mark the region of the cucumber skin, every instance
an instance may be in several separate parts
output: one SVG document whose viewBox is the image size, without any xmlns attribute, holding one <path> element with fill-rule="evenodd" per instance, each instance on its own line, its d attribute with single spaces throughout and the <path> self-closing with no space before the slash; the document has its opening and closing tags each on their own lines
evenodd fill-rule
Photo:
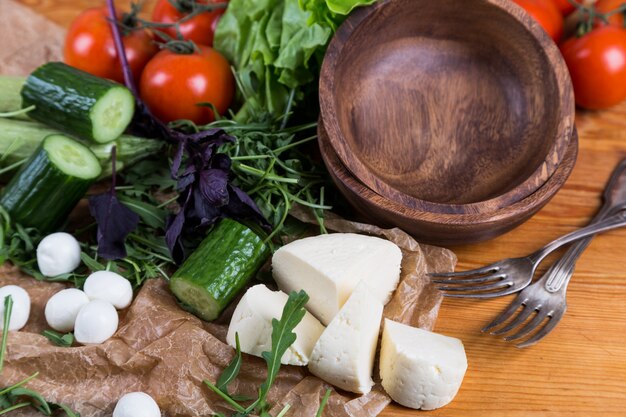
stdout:
<svg viewBox="0 0 626 417">
<path fill-rule="evenodd" d="M 269 246 L 256 233 L 246 226 L 231 219 L 223 219 L 209 234 L 170 279 L 170 286 L 177 297 L 191 312 L 208 321 L 216 319 L 219 315 L 257 272 L 270 256 Z M 207 292 L 218 304 L 220 311 L 211 316 L 204 313 L 190 300 L 181 299 L 173 288 L 177 280 L 183 280 L 203 291 Z"/>
<path fill-rule="evenodd" d="M 4 189 L 0 198 L 0 203 L 10 215 L 13 221 L 27 227 L 34 227 L 44 234 L 50 233 L 67 220 L 68 215 L 84 195 L 96 179 L 89 180 L 72 177 L 60 171 L 50 160 L 42 144 L 14 176 Z"/>
<path fill-rule="evenodd" d="M 97 142 L 93 135 L 93 126 L 90 116 L 90 111 L 98 99 L 112 88 L 126 88 L 114 82 L 97 77 L 60 62 L 50 62 L 39 67 L 28 77 L 21 91 L 23 109 L 35 104 L 35 109 L 27 114 L 31 118 L 70 134 Z"/>
</svg>

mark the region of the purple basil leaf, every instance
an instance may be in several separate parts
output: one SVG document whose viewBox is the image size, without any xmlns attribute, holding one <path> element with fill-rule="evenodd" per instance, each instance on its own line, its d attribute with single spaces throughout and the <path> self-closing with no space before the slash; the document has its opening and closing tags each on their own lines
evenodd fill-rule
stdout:
<svg viewBox="0 0 626 417">
<path fill-rule="evenodd" d="M 195 173 L 195 168 L 192 164 L 178 180 L 177 184 L 177 188 L 180 192 L 181 191 L 185 189 L 195 182 L 196 177 Z M 194 168 L 194 169 L 188 169 L 190 168 Z"/>
<path fill-rule="evenodd" d="M 220 207 L 225 205 L 229 202 L 228 183 L 228 172 L 220 169 L 208 169 L 202 171 L 199 176 L 199 188 L 202 194 L 202 197 L 206 200 L 209 205 Z"/>
<path fill-rule="evenodd" d="M 204 148 L 202 152 L 202 165 L 203 167 L 207 165 L 210 162 L 214 152 L 215 146 L 214 146 L 207 144 L 208 145 L 204 145 L 203 144 Z"/>
<path fill-rule="evenodd" d="M 119 201 L 113 192 L 109 192 L 94 196 L 89 198 L 89 204 L 91 215 L 96 219 L 97 225 L 98 256 L 110 260 L 120 259 L 126 257 L 126 251 L 124 243 L 127 235 L 137 227 L 139 220 L 139 216 L 134 212 Z"/>
<path fill-rule="evenodd" d="M 186 145 L 185 141 L 181 140 L 178 144 L 176 152 L 172 162 L 171 171 L 171 175 L 173 179 L 177 179 L 180 169 L 182 162 L 183 155 Z"/>
<path fill-rule="evenodd" d="M 253 219 L 266 229 L 271 227 L 269 223 L 265 218 L 256 204 L 246 193 L 237 187 L 230 184 L 228 186 L 230 197 L 229 203 L 225 210 L 229 216 L 242 219 Z"/>
<path fill-rule="evenodd" d="M 184 259 L 184 252 L 182 242 L 182 236 L 183 230 L 186 220 L 186 211 L 190 201 L 191 195 L 191 189 L 186 190 L 186 196 L 183 201 L 183 194 L 180 195 L 178 200 L 180 205 L 180 211 L 175 215 L 170 215 L 166 220 L 166 232 L 165 237 L 167 245 L 173 260 L 179 265 Z"/>
<path fill-rule="evenodd" d="M 197 223 L 196 227 L 206 226 L 215 223 L 222 215 L 222 207 L 218 207 L 210 204 L 205 200 L 199 190 L 194 190 L 194 199 L 193 210 L 188 210 L 187 214 L 189 218 L 193 218 Z"/>
<path fill-rule="evenodd" d="M 212 158 L 211 163 L 211 167 L 217 169 L 223 170 L 225 171 L 229 171 L 231 167 L 231 160 L 229 156 L 225 154 L 221 153 L 218 153 Z"/>
</svg>

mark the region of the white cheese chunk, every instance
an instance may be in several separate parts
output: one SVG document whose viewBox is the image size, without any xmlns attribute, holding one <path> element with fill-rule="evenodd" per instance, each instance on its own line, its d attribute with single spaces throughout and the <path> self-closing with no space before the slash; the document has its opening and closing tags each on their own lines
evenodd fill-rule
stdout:
<svg viewBox="0 0 626 417">
<path fill-rule="evenodd" d="M 114 306 L 109 302 L 102 300 L 93 300 L 86 304 L 79 310 L 74 327 L 74 334 L 77 342 L 86 345 L 103 343 L 114 335 L 117 330 L 119 322 L 118 314 Z"/>
<path fill-rule="evenodd" d="M 432 410 L 448 404 L 456 395 L 460 387 L 467 368 L 467 360 L 462 342 L 458 339 L 434 333 L 402 324 L 386 319 L 382 336 L 380 359 L 380 373 L 383 387 L 393 400 L 404 406 L 416 409 Z"/>
<path fill-rule="evenodd" d="M 313 350 L 309 364 L 309 371 L 329 383 L 347 391 L 363 394 L 370 392 L 373 382 L 371 376 L 383 310 L 383 304 L 378 298 L 374 296 L 363 280 L 357 287 L 320 337 Z"/>
<path fill-rule="evenodd" d="M 130 282 L 122 276 L 114 272 L 108 271 L 98 271 L 91 274 L 84 283 L 84 291 L 90 300 L 103 300 L 112 304 L 115 308 L 119 310 L 127 308 L 131 304 L 133 297 L 133 291 Z"/>
<path fill-rule="evenodd" d="M 358 283 L 363 279 L 384 305 L 388 302 L 399 281 L 402 254 L 398 246 L 387 240 L 364 235 L 336 233 L 311 237 L 295 241 L 280 248 L 274 255 L 272 260 L 273 274 L 280 289 L 286 292 L 304 289 L 310 297 L 307 307 L 323 324 L 328 325 L 346 301 Z"/>
<path fill-rule="evenodd" d="M 77 316 L 81 308 L 90 301 L 86 294 L 81 290 L 74 288 L 69 288 L 60 291 L 53 295 L 48 301 L 45 307 L 45 317 L 48 324 L 52 329 L 61 332 L 68 332 L 73 330 Z"/>
<path fill-rule="evenodd" d="M 149 395 L 143 392 L 133 392 L 126 394 L 119 399 L 114 409 L 112 417 L 161 417 L 161 412 L 155 400 Z"/>
<path fill-rule="evenodd" d="M 4 327 L 5 303 L 6 297 L 10 295 L 13 302 L 10 320 L 8 327 L 8 331 L 20 330 L 25 326 L 29 318 L 31 306 L 31 301 L 28 293 L 21 287 L 14 285 L 7 285 L 0 288 L 0 329 Z"/>
<path fill-rule="evenodd" d="M 272 319 L 280 319 L 284 307 L 288 299 L 288 295 L 280 291 L 271 291 L 264 285 L 257 285 L 250 288 L 244 295 L 234 311 L 227 334 L 227 342 L 231 347 L 236 347 L 235 334 L 238 333 L 241 351 L 256 356 L 261 357 L 262 352 L 271 350 Z M 294 330 L 297 338 L 281 359 L 281 363 L 284 364 L 304 366 L 308 364 L 311 352 L 316 342 L 324 329 L 323 325 L 307 311 L 305 316 Z"/>
<path fill-rule="evenodd" d="M 37 263 L 40 271 L 44 276 L 52 277 L 72 272 L 80 265 L 81 259 L 81 250 L 79 242 L 70 234 L 61 232 L 48 235 L 42 239 L 37 248 L 36 254 L 37 258 Z"/>
</svg>

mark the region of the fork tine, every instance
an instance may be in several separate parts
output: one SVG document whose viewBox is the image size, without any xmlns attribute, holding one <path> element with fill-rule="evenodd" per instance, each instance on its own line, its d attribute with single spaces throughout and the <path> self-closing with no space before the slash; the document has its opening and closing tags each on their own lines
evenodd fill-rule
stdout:
<svg viewBox="0 0 626 417">
<path fill-rule="evenodd" d="M 444 286 L 438 287 L 439 290 L 444 291 L 451 291 L 455 292 L 457 291 L 480 292 L 487 291 L 495 289 L 502 287 L 500 279 L 492 283 L 483 285 L 454 285 Z"/>
<path fill-rule="evenodd" d="M 467 277 L 477 275 L 482 275 L 490 273 L 499 272 L 500 266 L 495 263 L 484 267 L 471 270 L 455 272 L 443 273 L 434 273 L 428 274 L 433 277 L 444 278 L 454 278 Z"/>
<path fill-rule="evenodd" d="M 506 276 L 502 274 L 498 275 L 489 275 L 475 278 L 455 279 L 436 279 L 432 280 L 433 283 L 440 284 L 463 284 L 480 283 L 498 279 L 499 280 L 503 280 Z"/>
<path fill-rule="evenodd" d="M 503 296 L 511 294 L 520 291 L 518 287 L 507 282 L 507 285 L 502 287 L 502 290 L 499 291 L 479 293 L 456 293 L 444 292 L 443 295 L 449 298 L 462 298 L 485 299 L 494 298 Z M 493 288 L 498 288 L 497 286 Z"/>
<path fill-rule="evenodd" d="M 566 309 L 563 309 L 556 312 L 549 320 L 543 328 L 529 339 L 521 343 L 516 345 L 516 347 L 521 348 L 527 347 L 535 344 L 538 342 L 551 332 L 555 328 L 562 318 Z"/>
<path fill-rule="evenodd" d="M 484 332 L 488 332 L 492 329 L 498 327 L 510 318 L 511 318 L 516 311 L 528 301 L 526 297 L 522 300 L 522 295 L 520 294 L 507 308 L 490 323 L 484 327 L 481 331 Z"/>
<path fill-rule="evenodd" d="M 508 332 L 515 328 L 526 320 L 535 310 L 535 308 L 530 307 L 525 304 L 523 310 L 509 323 L 505 326 L 497 330 L 490 332 L 493 335 L 500 335 Z"/>
<path fill-rule="evenodd" d="M 538 311 L 535 317 L 516 333 L 512 335 L 505 337 L 505 341 L 512 341 L 520 339 L 532 332 L 534 330 L 538 328 L 548 315 L 548 314 L 542 311 Z"/>
</svg>

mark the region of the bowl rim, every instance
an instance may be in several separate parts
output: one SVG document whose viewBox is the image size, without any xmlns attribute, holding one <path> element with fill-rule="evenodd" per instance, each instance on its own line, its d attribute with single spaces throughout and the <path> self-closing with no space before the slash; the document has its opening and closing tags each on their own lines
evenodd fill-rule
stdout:
<svg viewBox="0 0 626 417">
<path fill-rule="evenodd" d="M 409 220 L 432 224 L 439 224 L 465 226 L 474 226 L 512 219 L 544 205 L 559 191 L 569 178 L 575 166 L 578 154 L 578 146 L 579 140 L 578 131 L 575 126 L 564 159 L 569 163 L 558 166 L 557 175 L 552 176 L 536 192 L 519 201 L 513 203 L 506 207 L 500 208 L 490 213 L 463 213 L 457 214 L 423 211 L 419 209 L 405 206 L 398 202 L 381 195 L 368 187 L 353 175 L 342 162 L 332 147 L 322 121 L 318 122 L 318 143 L 322 157 L 327 168 L 334 181 L 340 181 L 344 187 L 379 209 L 395 216 L 401 216 Z M 380 203 L 384 200 L 385 204 Z"/>
<path fill-rule="evenodd" d="M 575 108 L 572 83 L 567 67 L 557 46 L 536 21 L 519 6 L 510 0 L 465 0 L 469 1 L 479 1 L 501 9 L 510 16 L 518 21 L 539 44 L 554 74 L 560 99 L 557 115 L 556 139 L 543 160 L 536 169 L 521 183 L 504 193 L 489 199 L 463 204 L 453 204 L 439 203 L 421 199 L 402 192 L 387 183 L 371 170 L 358 158 L 350 157 L 354 154 L 341 132 L 338 121 L 334 98 L 335 84 L 335 75 L 342 53 L 354 30 L 362 24 L 366 24 L 369 18 L 391 3 L 404 0 L 384 0 L 370 6 L 359 9 L 352 13 L 338 29 L 328 48 L 322 65 L 319 84 L 320 118 L 324 123 L 332 147 L 339 158 L 351 174 L 378 194 L 400 201 L 406 206 L 427 211 L 458 214 L 473 214 L 486 213 L 522 200 L 540 189 L 554 174 L 567 151 L 574 131 Z"/>
</svg>

